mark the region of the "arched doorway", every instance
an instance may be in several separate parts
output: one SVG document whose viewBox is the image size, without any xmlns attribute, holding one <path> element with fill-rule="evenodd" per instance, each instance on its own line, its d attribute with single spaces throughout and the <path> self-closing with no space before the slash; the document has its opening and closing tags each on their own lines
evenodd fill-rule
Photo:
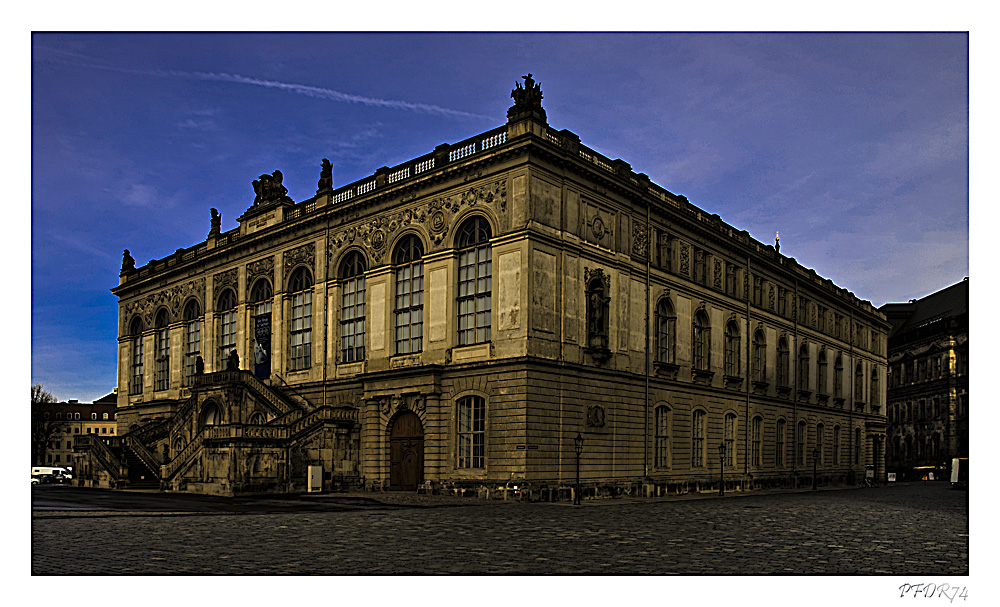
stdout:
<svg viewBox="0 0 1000 607">
<path fill-rule="evenodd" d="M 415 490 L 423 481 L 423 429 L 419 417 L 411 411 L 403 411 L 392 420 L 390 435 L 390 490 Z"/>
</svg>

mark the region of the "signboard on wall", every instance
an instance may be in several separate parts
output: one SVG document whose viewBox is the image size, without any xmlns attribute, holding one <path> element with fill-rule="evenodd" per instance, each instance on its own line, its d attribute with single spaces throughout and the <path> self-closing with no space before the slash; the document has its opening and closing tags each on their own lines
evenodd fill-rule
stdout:
<svg viewBox="0 0 1000 607">
<path fill-rule="evenodd" d="M 270 373 L 270 347 L 271 325 L 271 318 L 270 313 L 253 317 L 254 324 L 253 343 L 253 350 L 254 372 L 255 376 L 261 379 L 265 379 L 269 377 Z"/>
</svg>

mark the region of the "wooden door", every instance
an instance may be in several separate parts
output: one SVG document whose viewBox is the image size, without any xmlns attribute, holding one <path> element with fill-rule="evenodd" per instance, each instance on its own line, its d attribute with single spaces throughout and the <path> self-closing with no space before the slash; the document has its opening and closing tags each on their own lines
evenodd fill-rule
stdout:
<svg viewBox="0 0 1000 607">
<path fill-rule="evenodd" d="M 390 490 L 415 490 L 423 481 L 423 430 L 419 417 L 411 411 L 407 411 L 400 414 L 393 420 L 390 435 Z"/>
</svg>

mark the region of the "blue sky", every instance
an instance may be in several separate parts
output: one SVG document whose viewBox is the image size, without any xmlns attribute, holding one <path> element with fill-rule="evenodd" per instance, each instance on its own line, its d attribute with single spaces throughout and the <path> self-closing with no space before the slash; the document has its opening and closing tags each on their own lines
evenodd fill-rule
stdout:
<svg viewBox="0 0 1000 607">
<path fill-rule="evenodd" d="M 116 386 L 116 301 L 109 291 L 117 282 L 123 248 L 129 248 L 139 265 L 202 241 L 209 229 L 209 207 L 219 208 L 225 231 L 253 201 L 252 179 L 280 168 L 291 197 L 298 201 L 314 194 L 322 157 L 332 160 L 337 186 L 504 123 L 514 81 L 530 70 L 541 84 L 550 125 L 577 132 L 583 143 L 612 158 L 622 158 L 657 183 L 768 243 L 780 229 L 782 252 L 876 305 L 919 297 L 961 280 L 969 273 L 969 136 L 968 37 L 963 34 L 580 34 L 558 33 L 514 34 L 79 34 L 37 33 L 31 36 L 31 378 L 61 398 L 97 399 Z"/>
</svg>

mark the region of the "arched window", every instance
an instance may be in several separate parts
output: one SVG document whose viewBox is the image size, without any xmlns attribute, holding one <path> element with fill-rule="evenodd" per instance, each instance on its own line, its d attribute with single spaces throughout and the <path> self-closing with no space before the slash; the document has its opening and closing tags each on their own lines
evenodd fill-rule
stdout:
<svg viewBox="0 0 1000 607">
<path fill-rule="evenodd" d="M 586 287 L 587 337 L 587 347 L 594 349 L 607 350 L 609 346 L 609 311 L 610 298 L 606 290 L 603 274 L 597 274 L 591 278 Z"/>
<path fill-rule="evenodd" d="M 209 402 L 204 408 L 201 415 L 201 426 L 207 426 L 222 424 L 222 416 L 221 411 L 215 402 Z"/>
<path fill-rule="evenodd" d="M 817 460 L 817 464 L 821 466 L 824 465 L 824 436 L 825 428 L 824 424 L 820 423 L 816 427 L 816 440 Z"/>
<path fill-rule="evenodd" d="M 108 420 L 109 418 L 109 414 L 105 412 L 105 413 L 102 414 L 102 419 L 104 420 Z"/>
<path fill-rule="evenodd" d="M 843 373 L 844 369 L 843 365 L 842 354 L 838 354 L 835 360 L 834 391 L 835 398 L 843 398 Z"/>
<path fill-rule="evenodd" d="M 735 414 L 731 413 L 727 413 L 724 418 L 724 436 L 725 454 L 724 461 L 726 466 L 731 468 L 735 466 L 735 450 L 736 424 L 737 418 Z"/>
<path fill-rule="evenodd" d="M 840 457 L 840 425 L 835 425 L 833 429 L 833 455 L 832 462 L 835 466 L 841 464 Z"/>
<path fill-rule="evenodd" d="M 862 434 L 860 428 L 855 428 L 854 452 L 854 464 L 859 465 L 861 461 L 861 440 Z"/>
<path fill-rule="evenodd" d="M 879 374 L 879 370 L 877 366 L 872 366 L 871 383 L 870 402 L 873 407 L 876 407 L 880 405 L 880 396 L 879 391 L 880 387 Z"/>
<path fill-rule="evenodd" d="M 778 419 L 776 426 L 776 438 L 775 465 L 780 467 L 785 465 L 786 433 L 786 422 L 782 419 Z"/>
<path fill-rule="evenodd" d="M 669 464 L 669 408 L 665 406 L 658 406 L 655 411 L 655 450 L 654 465 L 658 468 L 667 468 Z"/>
<path fill-rule="evenodd" d="M 96 412 L 92 412 L 91 417 L 92 420 L 96 421 L 98 418 L 98 417 Z"/>
<path fill-rule="evenodd" d="M 705 412 L 701 410 L 694 410 L 692 417 L 692 468 L 701 468 L 704 464 L 705 419 Z"/>
<path fill-rule="evenodd" d="M 60 420 L 62 419 L 62 413 L 60 412 L 56 412 L 55 415 L 55 419 Z M 48 415 L 47 411 L 46 414 L 47 415 Z"/>
<path fill-rule="evenodd" d="M 491 338 L 492 253 L 489 241 L 492 235 L 489 223 L 482 216 L 473 216 L 464 222 L 457 232 L 457 246 L 459 255 L 458 316 L 459 346 L 463 346 L 489 342 Z"/>
<path fill-rule="evenodd" d="M 159 391 L 165 390 L 169 387 L 170 353 L 169 317 L 166 309 L 161 309 L 156 316 L 155 325 L 155 353 L 156 351 L 154 382 L 154 390 Z"/>
<path fill-rule="evenodd" d="M 753 381 L 760 383 L 766 383 L 766 341 L 764 331 L 758 330 L 754 335 L 752 347 L 753 353 L 753 357 L 752 361 L 753 367 L 752 371 L 753 377 Z"/>
<path fill-rule="evenodd" d="M 695 316 L 693 324 L 693 364 L 695 370 L 708 371 L 710 367 L 710 351 L 711 345 L 709 320 L 707 315 L 704 310 L 699 310 Z"/>
<path fill-rule="evenodd" d="M 74 413 L 74 420 L 80 420 L 80 413 L 78 412 L 76 413 Z"/>
<path fill-rule="evenodd" d="M 796 443 L 796 466 L 805 466 L 805 455 L 806 433 L 806 424 L 804 421 L 800 421 L 797 426 Z"/>
<path fill-rule="evenodd" d="M 788 343 L 786 337 L 779 338 L 777 354 L 777 385 L 780 387 L 790 387 L 790 360 Z"/>
<path fill-rule="evenodd" d="M 312 347 L 311 338 L 312 303 L 313 291 L 313 275 L 307 267 L 300 267 L 293 272 L 288 283 L 288 290 L 291 295 L 291 304 L 289 330 L 289 370 L 296 371 L 310 368 Z M 361 324 L 362 338 L 363 343 L 363 325 L 364 321 L 362 316 Z M 364 296 L 362 288 L 362 301 Z"/>
<path fill-rule="evenodd" d="M 188 386 L 192 385 L 194 376 L 196 372 L 196 362 L 200 352 L 200 337 L 202 321 L 200 304 L 194 300 L 187 302 L 184 312 L 184 330 L 185 352 L 183 385 Z"/>
<path fill-rule="evenodd" d="M 485 400 L 477 396 L 469 396 L 458 400 L 457 422 L 458 426 L 457 436 L 458 452 L 458 468 L 484 468 L 485 462 Z"/>
<path fill-rule="evenodd" d="M 741 376 L 740 353 L 740 333 L 738 325 L 735 321 L 731 321 L 727 324 L 725 332 L 724 370 L 725 376 L 736 377 Z"/>
<path fill-rule="evenodd" d="M 129 333 L 131 342 L 132 363 L 131 368 L 132 371 L 129 386 L 129 394 L 141 394 L 143 390 L 143 340 L 142 333 L 144 329 L 143 323 L 140 317 L 137 317 L 132 320 Z"/>
<path fill-rule="evenodd" d="M 675 346 L 676 340 L 675 335 L 676 319 L 670 299 L 665 297 L 658 303 L 655 316 L 656 328 L 656 360 L 662 363 L 675 364 Z"/>
<path fill-rule="evenodd" d="M 179 436 L 174 439 L 173 444 L 173 452 L 175 458 L 183 449 L 185 445 L 184 437 Z"/>
<path fill-rule="evenodd" d="M 411 234 L 403 238 L 396 248 L 393 255 L 393 264 L 395 268 L 395 341 L 397 354 L 408 354 L 422 351 L 423 290 L 424 282 L 422 257 L 424 253 L 422 242 L 417 236 Z"/>
<path fill-rule="evenodd" d="M 216 311 L 220 318 L 219 327 L 219 346 L 218 351 L 219 355 L 217 369 L 225 369 L 227 360 L 231 352 L 236 349 L 237 319 L 237 301 L 235 292 L 231 289 L 225 289 L 219 297 Z"/>
<path fill-rule="evenodd" d="M 271 283 L 267 278 L 259 278 L 254 284 L 251 291 L 250 300 L 253 305 L 252 310 L 252 315 L 255 316 L 270 314 L 272 310 L 273 291 Z"/>
<path fill-rule="evenodd" d="M 751 428 L 751 465 L 757 467 L 761 467 L 761 454 L 762 426 L 763 420 L 761 416 L 756 416 L 752 419 Z"/>
<path fill-rule="evenodd" d="M 340 267 L 341 293 L 341 363 L 357 362 L 363 360 L 365 355 L 366 293 L 366 283 L 364 274 L 366 270 L 365 260 L 359 252 L 353 251 L 347 254 Z"/>
<path fill-rule="evenodd" d="M 800 348 L 799 353 L 799 375 L 798 380 L 799 386 L 799 390 L 804 391 L 808 391 L 810 370 L 810 361 L 808 345 L 809 344 L 803 343 Z"/>
<path fill-rule="evenodd" d="M 863 364 L 859 361 L 856 366 L 855 377 L 855 388 L 854 399 L 856 403 L 862 403 L 865 401 L 864 394 L 864 379 Z"/>
<path fill-rule="evenodd" d="M 827 378 L 828 368 L 826 350 L 821 348 L 818 357 L 817 386 L 817 393 L 823 395 L 827 395 Z"/>
<path fill-rule="evenodd" d="M 249 418 L 248 423 L 251 425 L 265 425 L 266 421 L 263 415 L 259 412 L 254 412 Z"/>
</svg>

